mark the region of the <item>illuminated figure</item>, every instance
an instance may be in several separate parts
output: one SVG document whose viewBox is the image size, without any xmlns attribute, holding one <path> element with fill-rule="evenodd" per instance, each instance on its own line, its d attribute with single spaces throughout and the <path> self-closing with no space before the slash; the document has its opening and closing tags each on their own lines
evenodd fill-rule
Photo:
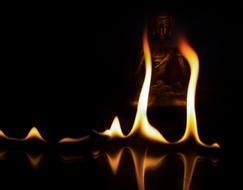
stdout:
<svg viewBox="0 0 243 190">
<path fill-rule="evenodd" d="M 150 43 L 152 58 L 152 76 L 150 92 L 149 97 L 149 101 L 148 106 L 186 106 L 186 93 L 190 71 L 189 70 L 188 65 L 178 50 L 177 44 L 172 40 L 172 16 L 152 16 L 148 24 L 149 39 Z M 137 71 L 137 73 L 142 76 L 144 72 L 142 72 L 144 59 L 143 57 Z"/>
</svg>

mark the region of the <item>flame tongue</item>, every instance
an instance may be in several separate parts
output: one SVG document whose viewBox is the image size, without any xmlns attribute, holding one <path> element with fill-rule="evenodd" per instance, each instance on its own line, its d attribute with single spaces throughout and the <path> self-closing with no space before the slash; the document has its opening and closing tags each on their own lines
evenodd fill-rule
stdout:
<svg viewBox="0 0 243 190">
<path fill-rule="evenodd" d="M 195 98 L 196 88 L 199 72 L 199 60 L 197 55 L 193 49 L 192 49 L 183 39 L 180 44 L 179 48 L 183 56 L 185 57 L 189 64 L 191 72 L 188 88 L 187 95 L 187 115 L 186 128 L 185 132 L 183 136 L 178 142 L 179 143 L 183 142 L 191 138 L 194 140 L 200 145 L 207 147 L 215 147 L 219 148 L 219 144 L 215 143 L 211 145 L 207 145 L 201 141 L 198 133 L 196 117 L 195 108 Z"/>
<path fill-rule="evenodd" d="M 32 128 L 24 139 L 21 140 L 28 140 L 35 139 L 46 142 L 46 141 L 41 135 L 37 129 L 36 127 L 32 127 Z"/>
<path fill-rule="evenodd" d="M 134 133 L 138 132 L 145 137 L 152 140 L 164 143 L 168 143 L 168 141 L 163 137 L 161 133 L 152 126 L 150 124 L 147 117 L 147 109 L 149 93 L 151 80 L 152 70 L 152 66 L 151 55 L 149 46 L 148 37 L 146 32 L 144 32 L 143 42 L 143 46 L 145 61 L 145 77 L 144 81 L 140 95 L 138 103 L 137 111 L 132 129 L 128 135 L 129 136 L 133 135 Z"/>
<path fill-rule="evenodd" d="M 121 129 L 120 123 L 118 117 L 116 116 L 113 121 L 110 129 L 107 130 L 102 133 L 101 134 L 111 137 L 118 137 L 123 138 L 125 137 Z"/>
</svg>

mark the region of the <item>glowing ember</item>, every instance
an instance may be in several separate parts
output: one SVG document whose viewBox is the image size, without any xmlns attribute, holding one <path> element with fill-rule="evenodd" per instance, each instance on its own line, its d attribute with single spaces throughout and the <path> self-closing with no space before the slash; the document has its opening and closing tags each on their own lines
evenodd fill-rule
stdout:
<svg viewBox="0 0 243 190">
<path fill-rule="evenodd" d="M 73 138 L 67 137 L 62 139 L 58 142 L 59 144 L 72 143 L 76 143 L 84 141 L 90 138 L 90 136 L 86 136 L 78 138 Z"/>
<path fill-rule="evenodd" d="M 0 133 L 0 138 L 3 138 L 8 140 L 19 141 L 26 141 L 34 139 L 39 140 L 45 142 L 47 141 L 41 136 L 41 135 L 37 129 L 36 127 L 32 127 L 28 134 L 27 134 L 25 138 L 15 138 L 6 136 L 1 130 Z"/>
<path fill-rule="evenodd" d="M 179 45 L 179 48 L 182 54 L 186 59 L 188 62 L 190 66 L 191 73 L 189 81 L 188 89 L 187 94 L 187 115 L 186 128 L 185 132 L 183 136 L 177 143 L 181 143 L 187 141 L 188 139 L 192 139 L 196 141 L 199 145 L 201 145 L 205 147 L 212 147 L 219 148 L 219 144 L 215 143 L 211 145 L 207 145 L 201 141 L 198 133 L 196 117 L 195 108 L 195 95 L 197 82 L 199 71 L 199 60 L 197 55 L 195 51 L 183 40 L 182 39 Z"/>
</svg>

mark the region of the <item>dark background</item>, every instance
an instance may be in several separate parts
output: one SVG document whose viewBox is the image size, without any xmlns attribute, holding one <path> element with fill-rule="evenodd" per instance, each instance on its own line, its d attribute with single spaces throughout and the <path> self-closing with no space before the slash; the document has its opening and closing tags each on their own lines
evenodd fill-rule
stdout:
<svg viewBox="0 0 243 190">
<path fill-rule="evenodd" d="M 10 136 L 23 137 L 32 126 L 37 126 L 45 138 L 52 142 L 56 141 L 65 136 L 80 136 L 91 133 L 91 129 L 102 130 L 109 127 L 115 115 L 121 116 L 121 125 L 129 129 L 135 113 L 128 104 L 135 93 L 134 88 L 135 81 L 134 74 L 140 59 L 142 36 L 146 19 L 152 15 L 160 13 L 173 15 L 176 32 L 184 34 L 199 56 L 200 60 L 200 71 L 197 94 L 197 104 L 198 122 L 201 138 L 209 144 L 216 141 L 222 145 L 223 161 L 232 160 L 232 152 L 238 154 L 240 142 L 238 136 L 240 111 L 236 111 L 235 105 L 240 107 L 241 61 L 241 53 L 238 48 L 241 39 L 240 28 L 240 18 L 236 11 L 232 13 L 222 10 L 192 11 L 189 15 L 188 11 L 175 11 L 147 9 L 124 10 L 114 9 L 95 9 L 83 7 L 79 10 L 73 10 L 55 7 L 43 9 L 36 6 L 32 8 L 6 11 L 1 18 L 1 59 L 0 78 L 1 93 L 0 108 L 1 113 L 0 124 L 0 129 Z M 178 129 L 177 125 L 185 123 L 184 111 L 171 109 L 165 110 L 161 109 L 153 117 L 154 111 L 151 111 L 151 123 L 172 139 L 179 136 L 184 131 L 182 127 Z M 225 174 L 232 167 L 223 166 Z M 160 119 L 162 123 L 166 120 L 166 126 L 159 126 Z M 180 119 L 174 123 L 174 118 Z"/>
</svg>

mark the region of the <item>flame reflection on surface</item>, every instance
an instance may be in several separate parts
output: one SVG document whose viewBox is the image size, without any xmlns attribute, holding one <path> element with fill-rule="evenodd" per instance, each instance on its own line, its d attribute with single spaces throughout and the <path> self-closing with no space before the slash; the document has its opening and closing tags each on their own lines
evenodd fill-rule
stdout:
<svg viewBox="0 0 243 190">
<path fill-rule="evenodd" d="M 107 159 L 111 169 L 114 175 L 116 175 L 120 164 L 121 158 L 125 150 L 126 151 L 127 150 L 130 154 L 132 158 L 133 163 L 135 170 L 135 174 L 138 187 L 139 190 L 144 190 L 145 188 L 145 177 L 146 171 L 155 169 L 159 167 L 164 161 L 166 157 L 165 156 L 159 157 L 148 156 L 147 151 L 146 149 L 142 154 L 136 150 L 130 147 L 124 147 L 114 154 L 112 154 L 106 153 Z"/>
<path fill-rule="evenodd" d="M 37 169 L 39 167 L 40 163 L 43 158 L 44 153 L 41 153 L 37 155 L 32 155 L 28 153 L 26 153 L 27 159 L 28 159 L 30 164 L 33 169 Z"/>
<path fill-rule="evenodd" d="M 195 152 L 188 152 L 184 153 L 180 152 L 170 153 L 163 153 L 160 157 L 159 155 L 155 156 L 148 155 L 148 149 L 142 152 L 130 147 L 123 147 L 116 152 L 110 153 L 105 152 L 106 158 L 112 171 L 113 175 L 117 176 L 119 172 L 119 166 L 123 164 L 121 160 L 126 151 L 131 155 L 134 168 L 137 184 L 139 190 L 145 190 L 145 180 L 146 172 L 152 170 L 159 170 L 165 162 L 165 161 L 170 159 L 170 156 L 176 154 L 176 158 L 182 161 L 183 167 L 183 181 L 180 186 L 182 190 L 190 190 L 190 187 L 193 180 L 194 173 L 200 174 L 199 168 L 196 167 L 199 162 L 205 161 L 209 159 L 213 162 L 210 163 L 216 162 L 209 157 L 200 155 Z M 180 172 L 180 170 L 177 171 Z"/>
</svg>

